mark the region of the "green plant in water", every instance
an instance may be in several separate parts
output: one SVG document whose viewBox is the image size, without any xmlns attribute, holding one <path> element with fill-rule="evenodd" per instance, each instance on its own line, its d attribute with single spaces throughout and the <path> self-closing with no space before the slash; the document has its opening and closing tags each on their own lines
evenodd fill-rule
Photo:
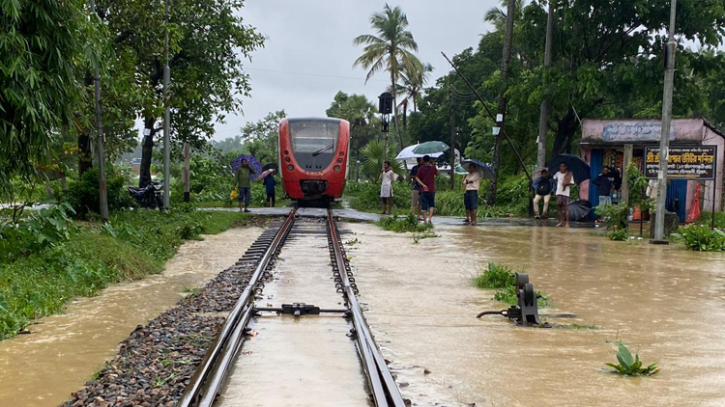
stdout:
<svg viewBox="0 0 725 407">
<path fill-rule="evenodd" d="M 495 289 L 511 287 L 515 284 L 515 273 L 506 266 L 497 264 L 489 261 L 487 268 L 480 274 L 473 279 L 477 287 L 487 289 Z"/>
<path fill-rule="evenodd" d="M 419 223 L 415 215 L 411 214 L 402 218 L 397 216 L 381 218 L 376 224 L 384 230 L 392 231 L 398 233 L 417 232 L 419 233 L 424 232 L 433 226 Z"/>
<path fill-rule="evenodd" d="M 645 367 L 643 365 L 638 354 L 632 355 L 628 348 L 621 342 L 619 342 L 619 347 L 616 356 L 619 363 L 618 364 L 608 363 L 606 365 L 614 369 L 613 373 L 619 374 L 623 376 L 652 376 L 657 375 L 660 371 L 660 370 L 655 362 Z"/>
<path fill-rule="evenodd" d="M 713 230 L 706 226 L 694 226 L 681 227 L 679 233 L 671 235 L 671 237 L 684 243 L 687 248 L 694 251 L 711 252 L 718 252 L 725 251 L 725 232 L 717 229 Z"/>
<path fill-rule="evenodd" d="M 615 230 L 609 233 L 608 236 L 610 240 L 617 241 L 627 241 L 628 239 L 628 234 L 627 230 L 621 229 L 617 230 Z"/>
</svg>

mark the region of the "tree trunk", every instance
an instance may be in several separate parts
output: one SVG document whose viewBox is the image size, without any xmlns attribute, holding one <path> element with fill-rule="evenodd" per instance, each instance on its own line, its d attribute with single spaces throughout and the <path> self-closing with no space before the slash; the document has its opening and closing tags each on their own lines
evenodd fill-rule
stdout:
<svg viewBox="0 0 725 407">
<path fill-rule="evenodd" d="M 184 164 L 184 168 L 182 174 L 182 179 L 184 186 L 184 202 L 190 202 L 190 167 L 191 151 L 191 147 L 189 142 L 185 142 L 183 148 Z"/>
<path fill-rule="evenodd" d="M 398 114 L 397 97 L 396 86 L 397 78 L 395 72 L 391 72 L 392 89 L 393 101 L 393 110 L 395 129 L 397 135 L 399 144 L 399 149 L 402 149 L 404 146 L 402 136 L 399 130 L 398 123 Z"/>
<path fill-rule="evenodd" d="M 573 108 L 570 108 L 566 115 L 558 121 L 558 127 L 552 153 L 552 157 L 564 153 L 571 153 L 572 149 L 572 142 L 575 134 L 579 127 L 579 123 Z"/>
<path fill-rule="evenodd" d="M 499 95 L 499 101 L 498 114 L 501 115 L 501 119 L 497 124 L 501 133 L 504 133 L 506 105 L 507 103 L 505 93 L 507 89 L 508 71 L 511 53 L 516 0 L 509 0 L 508 5 L 506 31 L 504 41 L 501 74 L 503 85 Z M 495 140 L 493 158 L 493 168 L 494 176 L 490 184 L 490 188 L 487 202 L 489 206 L 495 205 L 501 156 L 501 149 L 503 134 L 498 134 Z"/>
<path fill-rule="evenodd" d="M 87 131 L 84 130 L 78 137 L 78 168 L 79 178 L 83 176 L 84 173 L 93 168 L 93 162 L 92 139 L 90 135 L 90 129 L 87 129 Z"/>
<path fill-rule="evenodd" d="M 143 188 L 150 184 L 152 180 L 150 170 L 154 145 L 154 138 L 156 132 L 154 128 L 155 118 L 144 118 L 144 134 L 149 133 L 145 135 L 142 142 L 142 158 L 140 167 L 139 188 Z"/>
<path fill-rule="evenodd" d="M 537 154 L 537 167 L 540 169 L 546 166 L 546 160 L 548 112 L 548 100 L 544 99 L 541 104 L 540 110 L 539 137 L 538 143 L 539 142 Z M 548 10 L 545 49 L 544 68 L 547 72 L 552 62 L 552 51 L 551 53 L 553 39 L 554 9 L 550 0 Z"/>
</svg>

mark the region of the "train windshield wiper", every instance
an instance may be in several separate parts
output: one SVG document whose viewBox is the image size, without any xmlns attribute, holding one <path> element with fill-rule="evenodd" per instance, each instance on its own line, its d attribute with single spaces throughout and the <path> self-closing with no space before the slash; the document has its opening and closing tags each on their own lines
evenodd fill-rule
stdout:
<svg viewBox="0 0 725 407">
<path fill-rule="evenodd" d="M 319 155 L 323 152 L 331 149 L 335 146 L 331 145 L 330 146 L 323 148 L 313 153 L 312 156 L 315 157 Z"/>
</svg>

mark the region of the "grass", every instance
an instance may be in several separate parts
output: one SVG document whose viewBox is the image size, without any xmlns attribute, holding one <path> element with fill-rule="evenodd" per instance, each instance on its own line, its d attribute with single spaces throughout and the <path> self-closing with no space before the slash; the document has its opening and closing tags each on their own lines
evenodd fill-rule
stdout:
<svg viewBox="0 0 725 407">
<path fill-rule="evenodd" d="M 515 286 L 515 272 L 506 266 L 489 262 L 487 268 L 472 279 L 476 286 L 483 289 L 493 289 L 497 290 L 494 294 L 493 299 L 500 302 L 510 305 L 516 305 L 518 302 Z M 543 308 L 551 306 L 553 302 L 550 296 L 544 295 L 539 291 L 536 293 L 541 297 L 537 299 L 539 307 Z"/>
<path fill-rule="evenodd" d="M 432 228 L 431 225 L 419 223 L 415 215 L 410 214 L 409 216 L 403 217 L 394 216 L 381 218 L 376 224 L 384 230 L 391 231 L 398 233 L 406 233 L 410 232 L 417 233 L 422 233 Z"/>
<path fill-rule="evenodd" d="M 252 218 L 243 214 L 222 212 L 218 213 L 175 210 L 168 213 L 142 210 L 126 212 L 113 216 L 109 224 L 83 222 L 72 234 L 69 239 L 45 247 L 12 260 L 0 261 L 0 339 L 11 337 L 23 330 L 35 319 L 62 311 L 64 304 L 74 297 L 95 295 L 108 285 L 128 280 L 140 279 L 162 271 L 166 260 L 173 256 L 183 241 L 187 239 L 200 239 L 200 234 L 216 234 L 247 221 Z"/>
</svg>

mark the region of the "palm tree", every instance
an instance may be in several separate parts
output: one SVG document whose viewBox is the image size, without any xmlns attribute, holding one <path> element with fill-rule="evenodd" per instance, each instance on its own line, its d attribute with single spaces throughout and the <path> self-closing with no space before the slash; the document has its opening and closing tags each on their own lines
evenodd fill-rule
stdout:
<svg viewBox="0 0 725 407">
<path fill-rule="evenodd" d="M 360 35 L 354 39 L 354 45 L 365 45 L 364 52 L 355 62 L 353 67 L 360 66 L 368 70 L 366 81 L 379 72 L 385 70 L 390 72 L 391 86 L 394 90 L 403 69 L 413 72 L 422 70 L 422 62 L 412 53 L 418 50 L 418 46 L 413 37 L 412 33 L 406 29 L 409 23 L 406 15 L 399 7 L 391 8 L 387 3 L 382 12 L 374 13 L 370 19 L 371 27 L 376 31 L 377 35 Z M 401 134 L 397 132 L 401 149 L 403 145 Z M 397 131 L 397 108 L 394 112 L 396 131 Z M 397 98 L 394 105 L 397 106 Z"/>
<path fill-rule="evenodd" d="M 498 31 L 502 31 L 505 27 L 507 18 L 507 14 L 505 10 L 499 7 L 492 7 L 486 14 L 484 20 L 494 25 Z M 523 16 L 526 0 L 515 0 L 515 13 L 514 17 L 515 21 L 519 21 Z M 500 0 L 501 7 L 506 7 L 508 3 L 508 0 Z"/>
<path fill-rule="evenodd" d="M 393 157 L 396 155 L 395 150 L 393 145 L 386 145 L 388 151 L 384 154 L 384 144 L 379 140 L 372 140 L 362 149 L 363 163 L 363 173 L 372 182 L 376 183 L 380 180 L 381 170 L 383 166 L 383 161 L 388 157 Z M 402 176 L 405 174 L 401 161 L 395 160 L 391 160 L 391 167 L 397 175 Z"/>
<path fill-rule="evenodd" d="M 419 70 L 412 72 L 405 68 L 400 72 L 400 83 L 396 85 L 394 92 L 396 96 L 401 95 L 405 96 L 403 101 L 412 101 L 413 107 L 413 111 L 417 113 L 417 100 L 420 96 L 426 84 L 433 69 L 432 64 L 426 63 L 421 66 L 421 70 Z"/>
</svg>

